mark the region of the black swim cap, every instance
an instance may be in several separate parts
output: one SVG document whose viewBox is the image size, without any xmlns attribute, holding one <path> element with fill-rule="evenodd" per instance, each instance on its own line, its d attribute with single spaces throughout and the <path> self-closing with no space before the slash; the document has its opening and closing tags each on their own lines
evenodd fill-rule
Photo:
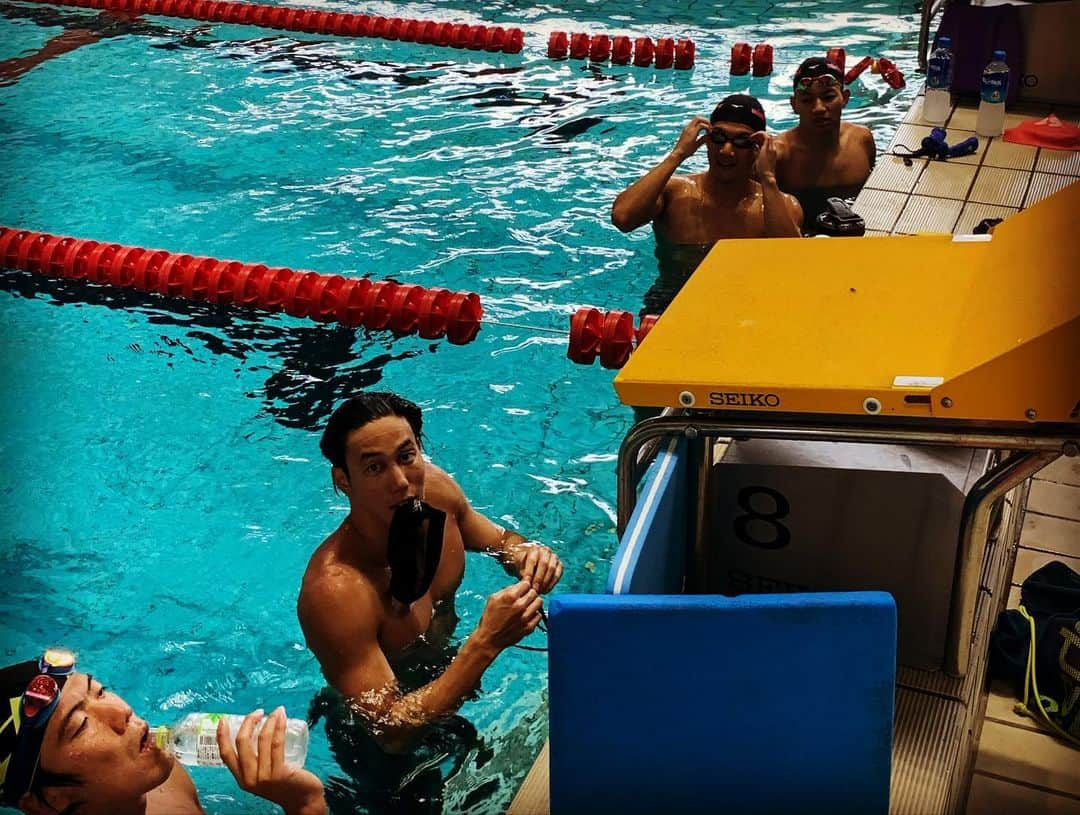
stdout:
<svg viewBox="0 0 1080 815">
<path fill-rule="evenodd" d="M 793 82 L 793 87 L 798 87 L 800 80 L 807 78 L 814 78 L 826 75 L 833 75 L 842 85 L 844 81 L 844 74 L 838 66 L 829 62 L 824 57 L 812 57 L 803 61 L 796 71 Z"/>
<path fill-rule="evenodd" d="M 752 96 L 745 94 L 733 94 L 722 100 L 716 107 L 710 117 L 710 123 L 727 122 L 743 124 L 752 128 L 756 131 L 763 131 L 766 127 L 766 119 L 764 111 L 758 100 Z"/>
</svg>

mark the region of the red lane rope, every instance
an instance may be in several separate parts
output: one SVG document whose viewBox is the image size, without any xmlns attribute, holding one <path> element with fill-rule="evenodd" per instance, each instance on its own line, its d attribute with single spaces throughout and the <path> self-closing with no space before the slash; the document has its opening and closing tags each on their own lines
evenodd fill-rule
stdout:
<svg viewBox="0 0 1080 815">
<path fill-rule="evenodd" d="M 693 40 L 683 39 L 677 42 L 670 38 L 651 39 L 647 37 L 637 37 L 632 44 L 628 36 L 618 35 L 575 33 L 569 35 L 562 31 L 553 31 L 549 36 L 546 55 L 553 59 L 587 59 L 591 62 L 604 62 L 610 59 L 613 64 L 626 65 L 632 61 L 635 66 L 644 67 L 654 64 L 657 69 L 674 68 L 687 71 L 694 66 L 696 46 Z"/>
<path fill-rule="evenodd" d="M 264 28 L 349 37 L 369 37 L 415 42 L 440 46 L 516 54 L 522 50 L 525 35 L 520 28 L 440 22 L 269 5 L 219 0 L 30 0 L 36 2 L 139 14 L 159 15 L 212 22 L 255 25 Z"/>
<path fill-rule="evenodd" d="M 387 329 L 428 339 L 447 338 L 453 345 L 470 343 L 479 332 L 483 311 L 478 294 L 380 281 L 218 259 L 70 237 L 0 226 L 0 266 L 21 269 L 37 274 L 83 280 L 200 301 L 288 313 L 292 316 L 377 330 Z"/>
</svg>

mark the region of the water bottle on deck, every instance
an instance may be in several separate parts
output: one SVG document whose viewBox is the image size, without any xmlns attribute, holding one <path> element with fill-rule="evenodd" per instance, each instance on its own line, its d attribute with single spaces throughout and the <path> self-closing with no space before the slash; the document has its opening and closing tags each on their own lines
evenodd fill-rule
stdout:
<svg viewBox="0 0 1080 815">
<path fill-rule="evenodd" d="M 206 767 L 223 767 L 216 736 L 218 721 L 223 718 L 228 720 L 231 735 L 234 740 L 245 717 L 240 715 L 205 713 L 190 713 L 174 725 L 151 728 L 150 737 L 158 748 L 172 752 L 183 765 Z M 306 760 L 309 738 L 309 731 L 306 721 L 288 718 L 286 725 L 285 744 L 285 763 L 301 768 Z M 256 737 L 269 719 L 268 715 L 255 728 Z"/>
<path fill-rule="evenodd" d="M 926 85 L 923 106 L 923 119 L 934 124 L 944 124 L 951 111 L 951 84 L 953 76 L 953 57 L 950 37 L 943 36 L 938 39 L 937 46 L 929 58 L 926 77 Z"/>
<path fill-rule="evenodd" d="M 976 131 L 980 136 L 997 137 L 1003 133 L 1005 100 L 1008 92 L 1009 70 L 1005 62 L 1006 54 L 1004 50 L 994 50 L 991 61 L 983 71 L 980 89 L 980 101 L 976 123 Z"/>
</svg>

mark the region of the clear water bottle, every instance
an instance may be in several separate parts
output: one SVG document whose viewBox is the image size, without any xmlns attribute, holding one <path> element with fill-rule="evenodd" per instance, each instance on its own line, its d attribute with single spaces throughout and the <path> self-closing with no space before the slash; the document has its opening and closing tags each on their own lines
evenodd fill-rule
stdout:
<svg viewBox="0 0 1080 815">
<path fill-rule="evenodd" d="M 157 747 L 170 752 L 183 764 L 190 766 L 211 767 L 223 767 L 216 736 L 218 721 L 223 718 L 228 720 L 231 735 L 235 739 L 245 716 L 210 713 L 193 713 L 186 716 L 174 725 L 151 728 L 150 735 Z M 286 725 L 285 748 L 285 760 L 287 764 L 301 768 L 306 760 L 309 738 L 309 730 L 306 721 L 288 718 Z M 269 715 L 256 726 L 257 735 L 269 719 Z"/>
<path fill-rule="evenodd" d="M 1002 135 L 1003 130 L 1005 110 L 1005 100 L 1008 92 L 1009 70 L 1005 62 L 1006 54 L 1004 50 L 994 50 L 991 61 L 983 71 L 980 89 L 980 101 L 976 123 L 976 131 L 980 136 L 995 137 Z"/>
<path fill-rule="evenodd" d="M 951 94 L 950 90 L 953 76 L 953 57 L 950 37 L 943 36 L 938 39 L 937 46 L 929 58 L 926 79 L 926 85 L 922 116 L 925 121 L 935 124 L 944 124 L 951 111 Z"/>
</svg>

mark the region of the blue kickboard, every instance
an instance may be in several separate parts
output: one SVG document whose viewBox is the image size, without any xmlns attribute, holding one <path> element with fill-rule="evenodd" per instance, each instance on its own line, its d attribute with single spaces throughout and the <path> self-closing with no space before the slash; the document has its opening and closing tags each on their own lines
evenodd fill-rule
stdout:
<svg viewBox="0 0 1080 815">
<path fill-rule="evenodd" d="M 549 610 L 551 815 L 685 813 L 884 815 L 888 812 L 896 650 L 896 611 L 892 596 L 878 591 L 744 596 L 566 595 L 553 597 Z"/>
</svg>

